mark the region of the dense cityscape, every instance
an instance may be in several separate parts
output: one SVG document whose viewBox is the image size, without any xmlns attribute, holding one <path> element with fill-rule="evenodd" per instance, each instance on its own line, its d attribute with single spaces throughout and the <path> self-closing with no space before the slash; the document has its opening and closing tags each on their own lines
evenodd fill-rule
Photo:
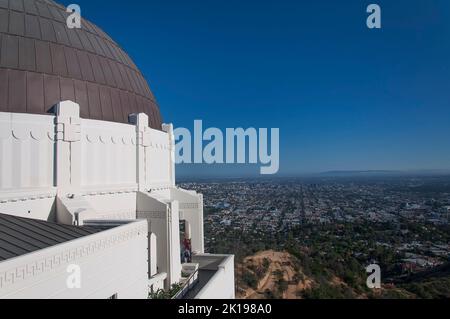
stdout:
<svg viewBox="0 0 450 319">
<path fill-rule="evenodd" d="M 450 229 L 449 224 L 450 202 L 450 176 L 373 176 L 322 176 L 307 178 L 261 180 L 207 181 L 183 183 L 183 187 L 197 190 L 205 195 L 205 225 L 207 250 L 214 253 L 232 253 L 236 255 L 237 295 L 243 298 L 373 298 L 381 297 L 420 298 L 449 297 L 449 283 Z M 374 291 L 367 288 L 365 267 L 371 264 L 379 264 L 383 273 L 383 289 Z"/>
</svg>

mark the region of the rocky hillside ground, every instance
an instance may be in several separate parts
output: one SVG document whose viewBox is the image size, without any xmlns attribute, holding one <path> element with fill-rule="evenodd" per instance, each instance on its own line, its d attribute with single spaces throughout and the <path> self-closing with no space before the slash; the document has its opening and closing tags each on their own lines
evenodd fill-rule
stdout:
<svg viewBox="0 0 450 319">
<path fill-rule="evenodd" d="M 236 265 L 237 298 L 244 299 L 312 299 L 357 298 L 361 299 L 374 298 L 392 298 L 396 299 L 427 298 L 450 298 L 450 276 L 447 268 L 438 269 L 436 272 L 415 276 L 406 280 L 398 281 L 383 285 L 382 289 L 376 290 L 371 290 L 361 284 L 363 277 L 355 279 L 341 278 L 335 275 L 332 270 L 327 269 L 328 275 L 323 277 L 313 273 L 303 267 L 301 261 L 290 253 L 269 250 L 260 252 L 252 256 L 247 257 L 240 263 Z"/>
</svg>

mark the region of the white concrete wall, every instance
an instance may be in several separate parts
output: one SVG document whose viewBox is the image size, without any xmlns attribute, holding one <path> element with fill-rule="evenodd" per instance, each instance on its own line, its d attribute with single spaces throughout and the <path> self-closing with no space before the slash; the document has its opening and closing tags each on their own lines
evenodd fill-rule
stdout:
<svg viewBox="0 0 450 319">
<path fill-rule="evenodd" d="M 4 113 L 0 112 L 0 190 L 49 189 L 54 186 L 54 140 L 55 134 L 54 123 L 55 117 L 51 115 L 37 115 Z"/>
<path fill-rule="evenodd" d="M 83 189 L 97 187 L 128 185 L 136 185 L 136 139 L 135 126 L 127 124 L 82 119 L 81 124 L 81 157 L 82 161 L 81 168 L 81 186 Z"/>
<path fill-rule="evenodd" d="M 134 124 L 136 128 L 137 157 L 137 180 L 140 191 L 146 191 L 171 187 L 175 185 L 175 143 L 174 139 L 173 126 L 169 124 L 164 124 L 161 131 L 151 129 L 148 125 L 149 120 L 147 114 L 132 114 L 129 121 Z"/>
<path fill-rule="evenodd" d="M 167 274 L 165 273 L 159 273 L 154 276 L 152 276 L 149 280 L 149 284 L 148 282 L 149 288 L 149 292 L 154 293 L 156 293 L 161 290 L 165 290 L 164 289 L 165 282 L 167 278 Z"/>
<path fill-rule="evenodd" d="M 84 119 L 79 118 L 79 105 L 70 101 L 65 101 L 56 105 L 56 115 L 41 115 L 6 113 L 0 112 L 0 211 L 7 214 L 52 221 L 70 223 L 70 214 L 58 214 L 55 197 L 83 196 L 100 218 L 113 218 L 118 215 L 127 218 L 136 213 L 136 192 L 140 189 L 148 190 L 152 188 L 169 187 L 174 183 L 172 154 L 173 150 L 172 129 L 171 125 L 164 125 L 168 132 L 151 129 L 148 125 L 148 117 L 144 114 L 137 114 L 141 122 L 133 124 L 126 124 Z"/>
<path fill-rule="evenodd" d="M 26 189 L 50 189 L 56 186 L 66 188 L 76 192 L 87 191 L 106 188 L 136 188 L 137 183 L 143 183 L 148 189 L 172 186 L 174 182 L 172 154 L 173 150 L 172 129 L 171 125 L 164 125 L 168 132 L 151 129 L 148 125 L 148 117 L 144 114 L 138 114 L 140 122 L 135 125 L 85 119 L 79 118 L 79 108 L 77 104 L 69 101 L 64 101 L 57 105 L 57 116 L 7 113 L 0 112 L 0 191 L 22 191 Z M 138 146 L 142 147 L 142 160 L 138 158 Z M 144 180 L 139 180 L 138 172 L 144 176 Z M 75 181 L 80 184 L 70 185 Z"/>
<path fill-rule="evenodd" d="M 176 188 L 171 188 L 171 197 L 175 199 L 179 202 L 180 220 L 185 220 L 189 223 L 191 234 L 192 249 L 194 253 L 200 254 L 204 253 L 204 231 L 203 208 L 203 196 L 195 192 L 189 191 L 184 190 Z"/>
<path fill-rule="evenodd" d="M 157 273 L 166 272 L 167 276 L 166 289 L 175 283 L 179 283 L 181 276 L 181 262 L 179 221 L 178 202 L 167 202 L 161 199 L 154 198 L 150 194 L 139 192 L 137 200 L 137 218 L 142 219 L 146 219 L 148 223 L 149 232 L 153 233 L 156 237 Z"/>
<path fill-rule="evenodd" d="M 234 255 L 210 255 L 206 254 L 204 255 L 199 255 L 195 256 L 193 261 L 200 264 L 200 269 L 205 269 L 218 270 L 215 274 L 197 295 L 194 299 L 235 299 L 235 289 L 234 266 Z M 218 257 L 222 257 L 225 259 L 218 266 L 214 264 Z"/>
<path fill-rule="evenodd" d="M 15 197 L 10 198 L 4 197 L 0 198 L 0 213 L 7 214 L 20 217 L 31 218 L 48 221 L 56 221 L 56 213 L 55 200 L 56 192 L 53 193 L 43 194 L 40 196 L 35 193 L 26 196 L 21 199 L 16 193 Z"/>
<path fill-rule="evenodd" d="M 147 236 L 148 230 L 146 221 L 138 221 L 79 239 L 16 258 L 0 263 L 0 299 L 6 298 L 29 299 L 105 299 L 117 294 L 119 299 L 144 299 L 148 297 L 148 272 L 147 256 L 148 240 Z M 69 265 L 79 265 L 81 269 L 81 289 L 68 289 L 67 280 L 70 274 L 67 270 Z"/>
<path fill-rule="evenodd" d="M 179 283 L 181 278 L 181 272 L 182 268 L 181 263 L 180 233 L 179 222 L 179 205 L 178 201 L 172 201 L 169 206 L 169 214 L 168 218 L 169 222 L 169 238 L 170 242 L 169 249 L 169 257 L 171 261 L 170 266 L 171 284 L 175 283 Z"/>
<path fill-rule="evenodd" d="M 90 204 L 90 205 L 94 210 L 96 214 L 89 219 L 115 219 L 119 220 L 136 219 L 136 209 L 137 193 L 132 191 L 128 192 L 108 194 L 86 195 L 82 197 Z"/>
<path fill-rule="evenodd" d="M 146 177 L 149 182 L 149 187 L 152 188 L 166 187 L 171 186 L 172 182 L 171 177 L 171 147 L 169 138 L 167 133 L 159 131 L 153 130 L 149 132 L 150 146 L 145 148 L 146 164 Z"/>
<path fill-rule="evenodd" d="M 0 212 L 18 216 L 36 218 L 44 220 L 55 220 L 55 214 L 54 199 L 56 195 L 56 190 L 54 186 L 55 129 L 54 124 L 55 116 L 4 113 L 0 112 Z"/>
</svg>

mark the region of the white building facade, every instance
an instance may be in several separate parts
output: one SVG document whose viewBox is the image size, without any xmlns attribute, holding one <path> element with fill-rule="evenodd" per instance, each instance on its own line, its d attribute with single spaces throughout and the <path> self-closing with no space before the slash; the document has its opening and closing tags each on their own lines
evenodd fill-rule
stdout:
<svg viewBox="0 0 450 319">
<path fill-rule="evenodd" d="M 189 281 L 201 281 L 202 271 L 214 271 L 214 276 L 207 282 L 197 283 L 197 294 L 191 298 L 234 298 L 234 256 L 217 256 L 204 254 L 203 231 L 203 199 L 200 194 L 175 187 L 175 144 L 172 125 L 163 125 L 163 132 L 148 127 L 148 116 L 142 113 L 130 115 L 130 124 L 117 123 L 79 118 L 79 104 L 65 100 L 55 107 L 55 115 L 0 113 L 0 214 L 50 222 L 55 224 L 106 228 L 98 233 L 0 261 L 0 298 L 148 298 L 150 293 Z M 184 269 L 181 260 L 180 223 L 183 219 L 192 242 L 193 260 Z M 67 283 L 71 275 L 67 268 L 72 265 L 80 266 L 81 287 L 71 289 Z M 197 271 L 189 279 L 181 276 L 190 269 Z M 215 260 L 221 263 L 211 267 Z"/>
<path fill-rule="evenodd" d="M 234 298 L 234 283 L 233 256 L 217 256 L 205 254 L 203 226 L 203 195 L 175 187 L 175 146 L 173 126 L 163 124 L 158 104 L 143 75 L 125 51 L 99 27 L 81 18 L 81 28 L 67 28 L 67 8 L 52 0 L 1 0 L 0 5 L 0 298 L 140 298 L 159 297 L 175 286 L 179 288 L 174 298 Z"/>
</svg>

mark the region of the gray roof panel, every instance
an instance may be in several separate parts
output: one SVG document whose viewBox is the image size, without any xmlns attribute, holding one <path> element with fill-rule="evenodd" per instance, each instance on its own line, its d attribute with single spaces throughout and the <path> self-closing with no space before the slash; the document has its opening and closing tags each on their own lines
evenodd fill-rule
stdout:
<svg viewBox="0 0 450 319">
<path fill-rule="evenodd" d="M 105 230 L 98 227 L 80 227 L 68 225 L 64 225 L 50 222 L 31 219 L 0 214 L 0 262 L 9 259 L 31 253 L 36 251 L 97 233 Z"/>
</svg>

